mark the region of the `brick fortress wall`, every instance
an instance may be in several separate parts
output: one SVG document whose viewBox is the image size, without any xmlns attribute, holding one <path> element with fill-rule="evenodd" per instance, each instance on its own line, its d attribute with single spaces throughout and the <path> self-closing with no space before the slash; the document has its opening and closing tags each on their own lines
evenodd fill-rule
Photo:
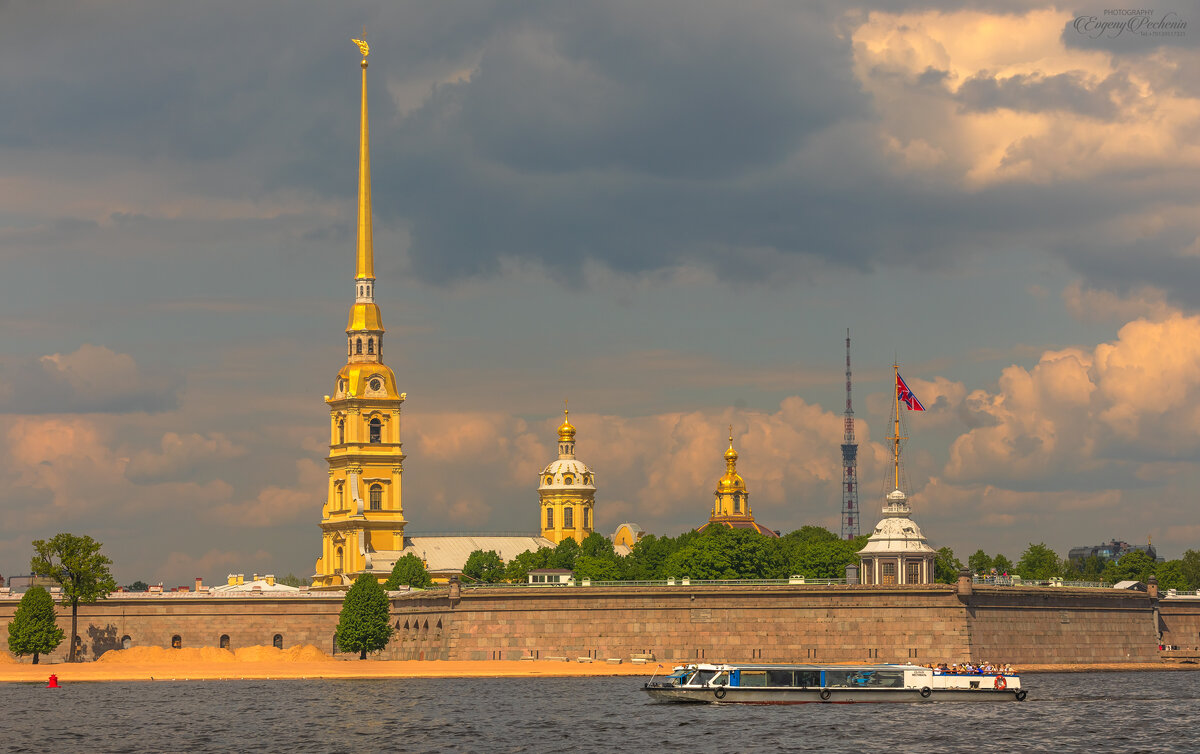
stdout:
<svg viewBox="0 0 1200 754">
<path fill-rule="evenodd" d="M 961 595 L 954 585 L 886 587 L 767 586 L 673 586 L 501 588 L 463 589 L 456 601 L 443 592 L 417 594 L 396 599 L 393 610 L 399 632 L 387 653 L 394 659 L 518 659 L 522 657 L 630 657 L 641 653 L 669 661 L 796 662 L 856 661 L 889 662 L 985 661 L 1021 663 L 1074 662 L 1153 662 L 1158 660 L 1153 602 L 1142 593 L 1060 588 L 976 587 Z"/>
<path fill-rule="evenodd" d="M 1166 643 L 1184 644 L 1169 637 L 1200 636 L 1200 601 L 1164 600 L 1155 603 L 1143 593 L 1061 588 L 975 587 L 965 594 L 952 585 L 823 587 L 810 585 L 642 586 L 608 587 L 502 587 L 462 589 L 453 600 L 445 589 L 394 598 L 392 621 L 397 631 L 383 658 L 472 660 L 561 657 L 626 658 L 641 654 L 668 661 L 801 662 L 863 661 L 876 662 L 990 661 L 1020 663 L 1157 662 L 1156 604 Z M 218 646 L 221 634 L 229 635 L 231 648 L 269 644 L 280 633 L 284 647 L 310 643 L 329 653 L 341 606 L 341 595 L 312 594 L 302 597 L 235 597 L 192 596 L 120 597 L 80 607 L 79 628 L 85 660 L 120 646 L 125 635 L 134 646 L 170 646 L 173 635 L 180 635 L 184 647 Z M 18 603 L 17 598 L 0 599 L 0 637 Z M 70 611 L 59 605 L 59 624 L 69 633 Z M 65 658 L 68 645 L 65 641 L 51 659 Z"/>
<path fill-rule="evenodd" d="M 131 645 L 170 647 L 173 636 L 180 635 L 182 647 L 218 647 L 221 635 L 229 635 L 229 649 L 258 645 L 271 646 L 275 635 L 281 635 L 284 647 L 311 644 L 328 653 L 332 651 L 332 641 L 342 605 L 342 595 L 291 597 L 220 597 L 172 593 L 168 595 L 115 597 L 92 604 L 78 606 L 78 629 L 83 659 L 92 660 L 110 649 L 120 649 L 125 636 L 130 637 Z M 15 596 L 0 600 L 0 635 L 4 640 L 3 649 L 7 649 L 7 627 L 20 601 Z M 58 624 L 69 638 L 71 619 L 70 607 L 57 604 Z M 65 639 L 49 659 L 55 661 L 66 660 L 70 643 Z"/>
</svg>

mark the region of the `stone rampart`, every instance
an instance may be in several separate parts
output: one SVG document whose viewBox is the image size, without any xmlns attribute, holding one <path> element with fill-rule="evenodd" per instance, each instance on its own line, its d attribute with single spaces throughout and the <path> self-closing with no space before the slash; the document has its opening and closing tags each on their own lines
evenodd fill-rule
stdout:
<svg viewBox="0 0 1200 754">
<path fill-rule="evenodd" d="M 224 596 L 170 593 L 158 595 L 116 596 L 96 603 L 78 606 L 78 629 L 81 656 L 88 661 L 111 649 L 121 649 L 126 638 L 130 646 L 172 646 L 173 637 L 178 636 L 182 647 L 219 647 L 223 636 L 228 636 L 230 649 L 259 645 L 271 646 L 277 634 L 283 647 L 311 644 L 327 652 L 332 652 L 332 641 L 342 604 L 342 594 L 308 595 L 302 597 Z M 7 642 L 7 626 L 20 601 L 15 597 L 0 598 L 0 636 Z M 69 638 L 71 619 L 70 606 L 57 604 L 58 624 Z M 69 642 L 65 639 L 57 651 L 48 656 L 51 661 L 65 660 L 69 649 Z"/>
<path fill-rule="evenodd" d="M 806 662 L 929 662 L 1096 663 L 1151 662 L 1158 660 L 1155 605 L 1159 603 L 1165 643 L 1184 644 L 1180 636 L 1200 637 L 1200 600 L 1152 600 L 1144 593 L 1089 589 L 974 586 L 972 593 L 960 595 L 954 586 L 826 586 L 780 585 L 644 585 L 463 588 L 454 600 L 445 588 L 392 597 L 392 621 L 397 633 L 382 658 L 470 660 L 562 657 L 595 659 L 651 657 L 659 661 Z M 186 594 L 121 596 L 79 608 L 82 657 L 89 660 L 124 644 L 170 646 L 177 635 L 184 647 L 219 646 L 222 636 L 229 636 L 229 648 L 271 644 L 278 633 L 283 647 L 309 643 L 331 653 L 342 595 L 309 593 L 302 596 L 223 596 Z M 17 598 L 0 599 L 0 637 L 16 608 Z M 69 632 L 70 610 L 59 605 L 59 624 Z M 66 657 L 66 641 L 50 659 Z"/>
</svg>

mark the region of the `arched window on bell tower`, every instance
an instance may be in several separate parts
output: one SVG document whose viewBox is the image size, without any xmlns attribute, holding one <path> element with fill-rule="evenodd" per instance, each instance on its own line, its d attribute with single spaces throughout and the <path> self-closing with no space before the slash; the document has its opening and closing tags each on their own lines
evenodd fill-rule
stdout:
<svg viewBox="0 0 1200 754">
<path fill-rule="evenodd" d="M 377 418 L 372 418 L 370 422 L 370 429 L 369 442 L 373 444 L 381 443 L 381 421 Z"/>
<path fill-rule="evenodd" d="M 367 354 L 374 354 L 375 351 L 374 346 L 374 339 L 369 338 L 367 342 Z"/>
<path fill-rule="evenodd" d="M 345 444 L 345 422 L 344 418 L 339 418 L 337 424 L 337 440 L 338 444 Z"/>
<path fill-rule="evenodd" d="M 370 488 L 370 510 L 382 510 L 382 486 L 379 484 L 373 484 Z"/>
<path fill-rule="evenodd" d="M 362 338 L 357 338 L 355 345 L 355 353 L 361 356 L 362 352 Z"/>
</svg>

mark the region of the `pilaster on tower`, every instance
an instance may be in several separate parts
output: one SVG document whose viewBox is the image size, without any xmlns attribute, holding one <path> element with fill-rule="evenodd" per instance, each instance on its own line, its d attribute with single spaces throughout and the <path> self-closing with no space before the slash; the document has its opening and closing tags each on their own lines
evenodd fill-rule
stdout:
<svg viewBox="0 0 1200 754">
<path fill-rule="evenodd" d="M 852 406 L 852 390 L 849 329 L 847 329 L 846 344 L 846 401 L 844 419 L 844 439 L 841 445 L 843 460 L 841 527 L 841 538 L 849 540 L 860 535 L 860 517 L 858 491 L 857 458 L 857 446 L 854 430 L 854 414 Z"/>
</svg>

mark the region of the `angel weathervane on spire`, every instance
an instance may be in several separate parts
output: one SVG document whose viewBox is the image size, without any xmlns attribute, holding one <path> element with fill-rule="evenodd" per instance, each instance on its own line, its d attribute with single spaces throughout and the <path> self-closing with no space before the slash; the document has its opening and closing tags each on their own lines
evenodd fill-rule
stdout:
<svg viewBox="0 0 1200 754">
<path fill-rule="evenodd" d="M 370 51 L 369 46 L 366 41 L 355 39 L 351 39 L 358 47 L 364 59 L 368 56 Z"/>
</svg>

